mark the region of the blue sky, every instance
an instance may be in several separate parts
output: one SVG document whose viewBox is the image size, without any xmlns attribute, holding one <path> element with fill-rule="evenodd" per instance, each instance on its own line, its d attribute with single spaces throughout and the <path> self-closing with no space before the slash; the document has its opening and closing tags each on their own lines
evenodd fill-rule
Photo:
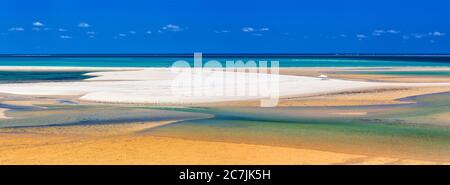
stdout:
<svg viewBox="0 0 450 185">
<path fill-rule="evenodd" d="M 193 52 L 216 53 L 450 53 L 450 2 L 445 0 L 429 0 L 425 1 L 411 0 L 369 0 L 365 1 L 355 0 L 317 0 L 313 1 L 287 0 L 266 1 L 258 0 L 126 0 L 42 0 L 38 1 L 20 0 L 1 0 L 0 5 L 0 53 L 189 53 Z"/>
</svg>

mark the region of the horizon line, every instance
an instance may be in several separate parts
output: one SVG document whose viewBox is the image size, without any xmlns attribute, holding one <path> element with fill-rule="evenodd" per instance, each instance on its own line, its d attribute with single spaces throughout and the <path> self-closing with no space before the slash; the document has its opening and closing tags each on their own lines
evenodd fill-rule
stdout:
<svg viewBox="0 0 450 185">
<path fill-rule="evenodd" d="M 284 56 L 291 57 L 297 56 L 302 57 L 315 56 L 319 56 L 344 57 L 365 57 L 369 56 L 380 57 L 450 57 L 450 53 L 202 53 L 202 55 L 206 57 L 217 57 L 224 56 L 222 57 L 237 56 L 247 56 L 251 57 L 256 56 L 260 56 L 275 57 L 277 56 L 282 57 Z M 200 53 L 202 52 L 194 52 L 190 53 L 28 53 L 20 54 L 16 53 L 8 54 L 0 54 L 0 57 L 68 57 L 72 56 L 83 57 L 100 57 L 104 56 L 127 57 L 190 57 L 194 56 L 194 53 Z"/>
</svg>

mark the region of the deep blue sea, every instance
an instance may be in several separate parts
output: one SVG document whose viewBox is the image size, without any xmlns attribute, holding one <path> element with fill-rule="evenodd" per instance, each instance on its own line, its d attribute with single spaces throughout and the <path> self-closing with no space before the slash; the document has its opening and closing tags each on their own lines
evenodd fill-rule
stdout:
<svg viewBox="0 0 450 185">
<path fill-rule="evenodd" d="M 293 57 L 260 56 L 250 57 L 246 56 L 242 57 L 237 56 L 215 57 L 203 57 L 203 64 L 210 60 L 217 60 L 225 66 L 226 61 L 235 61 L 242 60 L 244 63 L 250 60 L 259 61 L 279 61 L 280 67 L 384 67 L 407 66 L 415 66 L 450 67 L 450 57 L 431 57 L 427 56 L 413 57 L 372 57 L 368 56 L 364 57 L 305 57 L 291 56 Z M 0 57 L 0 66 L 62 66 L 85 67 L 170 67 L 175 61 L 184 60 L 193 65 L 193 57 L 110 57 L 106 56 L 100 57 L 53 57 Z"/>
</svg>

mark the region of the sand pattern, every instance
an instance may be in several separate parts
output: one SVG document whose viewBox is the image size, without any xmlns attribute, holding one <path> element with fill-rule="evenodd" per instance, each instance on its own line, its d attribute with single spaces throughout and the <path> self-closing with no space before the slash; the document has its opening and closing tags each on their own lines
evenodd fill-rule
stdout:
<svg viewBox="0 0 450 185">
<path fill-rule="evenodd" d="M 171 126 L 183 125 L 184 118 L 159 121 L 141 121 L 117 123 L 55 125 L 51 126 L 29 126 L 21 128 L 0 128 L 0 164 L 448 164 L 448 161 L 435 158 L 429 160 L 412 157 L 406 154 L 401 156 L 391 156 L 352 152 L 352 146 L 340 151 L 322 150 L 318 148 L 278 146 L 272 144 L 218 141 L 213 139 L 201 139 L 164 136 L 152 133 L 159 130 L 171 130 Z M 93 78 L 75 82 L 56 82 L 13 84 L 0 84 L 0 93 L 4 93 L 1 103 L 10 105 L 35 107 L 39 105 L 41 111 L 14 111 L 6 113 L 8 109 L 0 107 L 0 120 L 7 121 L 15 120 L 17 116 L 35 120 L 44 119 L 48 116 L 59 119 L 58 115 L 86 115 L 94 112 L 92 107 L 110 107 L 107 109 L 122 111 L 132 109 L 142 109 L 153 104 L 164 104 L 171 108 L 197 107 L 216 108 L 226 108 L 244 110 L 250 107 L 259 107 L 259 99 L 264 97 L 185 97 L 167 96 L 170 86 L 170 82 L 175 76 L 168 69 L 154 68 L 89 68 L 100 72 L 89 73 Z M 415 99 L 401 99 L 412 96 L 446 92 L 450 91 L 449 77 L 403 77 L 383 75 L 340 74 L 336 71 L 355 69 L 311 68 L 282 68 L 280 77 L 280 100 L 279 107 L 286 108 L 285 115 L 331 117 L 336 120 L 366 118 L 385 110 L 375 106 L 390 104 L 415 104 Z M 437 113 L 410 119 L 426 122 L 430 120 L 447 125 L 449 115 L 443 110 Z M 55 67 L 0 67 L 0 70 L 76 70 L 85 71 L 87 68 Z M 326 109 L 331 106 L 367 106 L 376 105 L 371 109 Z M 288 109 L 292 107 L 298 108 L 307 107 L 323 108 L 319 116 L 314 109 Z M 317 79 L 317 74 L 326 74 L 332 79 L 326 80 Z M 198 119 L 211 118 L 211 115 L 203 114 Z M 91 117 L 101 117 L 100 111 Z M 194 130 L 190 134 L 196 135 L 200 130 Z M 255 78 L 266 74 L 253 74 Z M 393 70 L 408 70 L 404 68 L 397 68 Z M 234 137 L 232 132 L 226 137 Z M 206 123 L 206 127 L 214 131 Z M 399 109 L 400 114 L 405 109 Z M 104 113 L 109 115 L 115 112 Z M 68 104 L 61 101 L 74 103 Z"/>
<path fill-rule="evenodd" d="M 157 127 L 173 123 L 169 121 L 165 122 L 144 123 L 121 125 L 101 125 L 86 127 L 81 126 L 19 129 L 2 129 L 0 136 L 0 164 L 443 164 L 438 162 L 382 157 L 373 157 L 361 155 L 331 152 L 317 150 L 270 146 L 191 140 L 135 134 L 141 130 Z"/>
</svg>

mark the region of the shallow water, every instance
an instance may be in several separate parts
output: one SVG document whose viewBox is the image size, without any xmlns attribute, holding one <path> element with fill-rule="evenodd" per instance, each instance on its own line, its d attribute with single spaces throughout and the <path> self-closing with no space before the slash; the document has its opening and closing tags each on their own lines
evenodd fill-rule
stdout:
<svg viewBox="0 0 450 185">
<path fill-rule="evenodd" d="M 430 119 L 430 115 L 449 112 L 450 93 L 433 95 L 413 97 L 419 103 L 415 104 L 383 107 L 384 111 L 378 112 L 380 106 L 319 108 L 300 108 L 296 107 L 286 108 L 250 108 L 246 109 L 240 108 L 227 109 L 221 108 L 201 108 L 179 109 L 179 111 L 201 112 L 216 115 L 216 118 L 188 121 L 149 130 L 146 134 L 161 136 L 213 141 L 220 141 L 304 148 L 331 151 L 390 157 L 407 157 L 417 159 L 442 161 L 440 160 L 450 161 L 450 122 Z M 330 117 L 327 113 L 333 110 L 337 112 L 347 110 L 368 111 L 368 116 Z"/>
<path fill-rule="evenodd" d="M 1 108 L 8 108 L 7 116 L 15 119 L 0 119 L 0 127 L 29 127 L 110 124 L 121 124 L 152 121 L 179 120 L 189 120 L 151 129 L 139 133 L 159 136 L 211 141 L 217 141 L 315 149 L 319 150 L 389 157 L 405 157 L 417 159 L 436 161 L 450 161 L 450 122 L 446 120 L 439 120 L 432 116 L 448 113 L 450 109 L 450 93 L 439 93 L 430 95 L 405 98 L 404 101 L 414 101 L 418 103 L 411 104 L 374 106 L 317 107 L 233 108 L 183 108 L 136 106 L 132 107 L 105 105 L 63 104 L 31 106 L 14 106 L 6 104 L 0 104 Z M 342 112 L 357 112 L 367 112 L 367 115 L 353 116 L 331 114 Z"/>
<path fill-rule="evenodd" d="M 92 78 L 92 76 L 86 76 L 85 74 L 93 71 L 0 71 L 0 83 L 19 83 L 36 82 L 40 82 L 63 81 L 73 81 L 82 80 L 90 78 Z"/>
<path fill-rule="evenodd" d="M 63 104 L 61 105 L 39 105 L 45 108 L 36 109 L 30 106 L 26 109 L 16 109 L 15 107 L 7 106 L 12 109 L 7 112 L 8 117 L 12 117 L 15 119 L 6 119 L 0 120 L 0 128 L 28 127 L 47 126 L 59 126 L 82 125 L 107 124 L 119 124 L 141 122 L 161 121 L 176 120 L 197 119 L 206 117 L 207 115 L 196 113 L 174 112 L 175 111 L 156 110 L 132 108 L 113 106 L 85 106 L 73 104 Z"/>
</svg>

